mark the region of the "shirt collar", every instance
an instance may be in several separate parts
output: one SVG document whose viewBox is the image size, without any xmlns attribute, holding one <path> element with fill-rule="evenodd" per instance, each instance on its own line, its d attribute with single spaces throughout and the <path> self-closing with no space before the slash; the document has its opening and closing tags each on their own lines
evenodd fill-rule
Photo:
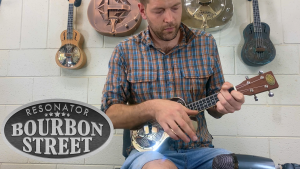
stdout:
<svg viewBox="0 0 300 169">
<path fill-rule="evenodd" d="M 178 46 L 183 46 L 188 44 L 189 43 L 196 37 L 192 30 L 182 23 L 181 22 L 180 29 L 179 29 L 182 33 L 183 31 L 183 36 L 182 40 L 179 44 Z M 150 36 L 150 34 L 149 25 L 148 28 L 144 31 L 142 37 L 143 35 L 142 42 L 143 44 L 149 47 L 152 46 L 154 47 L 154 44 Z"/>
</svg>

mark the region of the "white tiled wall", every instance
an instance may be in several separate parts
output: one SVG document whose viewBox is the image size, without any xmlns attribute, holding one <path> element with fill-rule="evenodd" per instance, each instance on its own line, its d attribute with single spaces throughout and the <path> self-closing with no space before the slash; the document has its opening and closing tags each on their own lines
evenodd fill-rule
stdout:
<svg viewBox="0 0 300 169">
<path fill-rule="evenodd" d="M 21 40 L 21 47 L 22 49 L 35 48 L 46 48 L 48 23 L 48 0 L 38 0 L 40 1 L 32 0 L 25 0 L 27 1 L 23 1 L 22 23 Z"/>
<path fill-rule="evenodd" d="M 18 49 L 21 47 L 20 46 L 22 19 L 21 20 L 23 6 L 23 1 L 19 0 L 12 0 L 10 1 L 2 1 L 1 6 L 1 10 L 0 21 L 1 25 L 0 30 L 0 40 L 1 38 L 0 45 L 0 49 Z"/>
<path fill-rule="evenodd" d="M 300 1 L 296 0 L 292 0 L 284 1 L 281 0 L 282 10 L 282 14 L 281 18 L 282 18 L 283 31 L 284 39 L 284 43 L 300 43 L 300 33 L 295 23 L 299 23 L 300 19 L 300 17 L 297 13 L 300 6 Z"/>
<path fill-rule="evenodd" d="M 261 20 L 269 24 L 271 28 L 271 40 L 275 44 L 277 55 L 271 63 L 261 67 L 250 67 L 243 63 L 240 56 L 241 50 L 244 43 L 243 30 L 251 21 L 252 8 L 251 3 L 246 0 L 233 0 L 234 6 L 234 17 L 223 30 L 212 33 L 216 40 L 219 47 L 219 52 L 226 81 L 237 85 L 243 81 L 246 75 L 250 77 L 257 75 L 259 70 L 268 71 L 273 71 L 280 87 L 272 92 L 276 95 L 270 99 L 266 93 L 258 94 L 259 101 L 255 102 L 252 96 L 246 96 L 246 101 L 241 110 L 217 120 L 206 114 L 209 130 L 214 138 L 214 145 L 218 148 L 225 148 L 235 153 L 256 155 L 271 158 L 277 163 L 285 163 L 289 162 L 300 163 L 299 153 L 300 149 L 300 88 L 300 33 L 299 29 L 300 23 L 300 0 L 259 0 Z M 76 13 L 75 27 L 82 35 L 84 39 L 84 51 L 87 57 L 87 64 L 80 70 L 67 70 L 59 68 L 56 64 L 54 57 L 60 45 L 60 33 L 67 28 L 67 19 L 68 5 L 67 1 L 53 0 L 3 0 L 0 9 L 0 126 L 7 115 L 21 105 L 42 99 L 59 98 L 72 99 L 88 103 L 99 108 L 101 103 L 102 91 L 108 70 L 108 62 L 115 46 L 126 37 L 111 37 L 103 36 L 94 30 L 87 19 L 87 7 L 91 1 L 83 0 L 79 8 L 75 9 Z M 32 160 L 17 154 L 13 151 L 0 138 L 0 169 L 20 169 L 39 168 L 60 169 L 77 168 L 94 169 L 92 168 L 109 169 L 119 168 L 124 161 L 122 154 L 122 130 L 118 129 L 110 144 L 102 151 L 95 155 L 82 160 L 70 161 L 64 163 L 52 164 L 48 162 Z M 135 33 L 147 28 L 147 22 L 143 20 L 141 25 Z"/>
</svg>

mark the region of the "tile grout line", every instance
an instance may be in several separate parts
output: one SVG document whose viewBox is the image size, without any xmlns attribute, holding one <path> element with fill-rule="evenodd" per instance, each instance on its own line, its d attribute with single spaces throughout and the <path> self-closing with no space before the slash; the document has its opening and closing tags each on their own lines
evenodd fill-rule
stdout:
<svg viewBox="0 0 300 169">
<path fill-rule="evenodd" d="M 48 45 L 48 38 L 49 34 L 48 36 L 49 32 L 48 33 L 49 29 L 49 22 L 50 8 L 50 0 L 48 0 L 48 12 L 47 23 L 47 27 L 46 40 L 46 48 L 47 50 L 49 46 Z"/>
<path fill-rule="evenodd" d="M 22 0 L 21 11 L 21 18 L 20 31 L 19 45 L 19 49 L 17 50 L 21 50 L 21 46 L 22 34 L 23 18 L 23 10 L 24 0 Z"/>
</svg>

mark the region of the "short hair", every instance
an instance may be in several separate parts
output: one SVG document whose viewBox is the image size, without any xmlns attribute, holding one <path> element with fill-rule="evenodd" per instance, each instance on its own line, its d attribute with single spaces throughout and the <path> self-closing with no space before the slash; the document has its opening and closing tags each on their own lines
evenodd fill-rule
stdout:
<svg viewBox="0 0 300 169">
<path fill-rule="evenodd" d="M 140 0 L 140 1 L 144 6 L 148 6 L 147 5 L 149 2 L 149 0 Z"/>
</svg>

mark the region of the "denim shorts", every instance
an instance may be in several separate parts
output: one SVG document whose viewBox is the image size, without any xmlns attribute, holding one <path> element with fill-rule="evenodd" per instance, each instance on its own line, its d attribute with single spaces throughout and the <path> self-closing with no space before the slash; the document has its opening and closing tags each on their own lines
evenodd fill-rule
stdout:
<svg viewBox="0 0 300 169">
<path fill-rule="evenodd" d="M 185 149 L 171 150 L 167 148 L 162 151 L 158 152 L 159 151 L 153 151 L 139 152 L 136 150 L 132 150 L 130 154 L 126 160 L 125 161 L 121 169 L 140 169 L 148 162 L 161 159 L 164 160 L 169 160 L 173 162 L 177 167 L 179 169 L 211 169 L 212 167 L 212 162 L 214 158 L 215 157 L 221 154 L 230 154 L 231 152 L 227 150 L 223 149 L 216 148 L 202 147 L 198 147 L 200 148 L 189 149 Z"/>
</svg>

